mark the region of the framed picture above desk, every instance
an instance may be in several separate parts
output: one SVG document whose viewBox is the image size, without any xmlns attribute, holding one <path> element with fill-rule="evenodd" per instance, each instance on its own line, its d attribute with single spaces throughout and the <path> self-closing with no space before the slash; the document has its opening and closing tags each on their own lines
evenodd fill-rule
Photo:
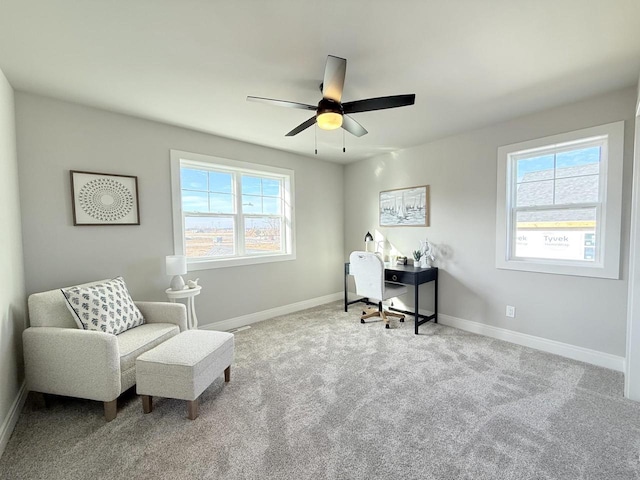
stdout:
<svg viewBox="0 0 640 480">
<path fill-rule="evenodd" d="M 413 187 L 379 192 L 379 222 L 381 227 L 406 226 L 430 226 L 429 211 L 429 185 Z"/>
<path fill-rule="evenodd" d="M 418 327 L 423 324 L 431 320 L 437 323 L 438 302 L 438 268 L 434 267 L 423 268 L 403 265 L 396 265 L 392 266 L 385 266 L 385 281 L 414 286 L 414 306 L 415 312 L 410 312 L 401 310 L 391 307 L 392 310 L 414 316 L 415 320 L 415 334 L 418 334 Z M 419 286 L 432 281 L 435 281 L 434 288 L 434 313 L 430 316 L 419 314 Z M 349 263 L 347 262 L 344 267 L 344 308 L 347 313 L 349 305 L 361 302 L 369 303 L 369 299 L 365 298 L 348 301 L 348 287 Z"/>
</svg>

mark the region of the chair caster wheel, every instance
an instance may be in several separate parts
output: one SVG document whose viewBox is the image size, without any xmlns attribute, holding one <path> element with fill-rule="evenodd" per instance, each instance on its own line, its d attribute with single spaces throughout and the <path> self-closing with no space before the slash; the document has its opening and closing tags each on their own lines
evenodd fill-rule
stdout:
<svg viewBox="0 0 640 480">
<path fill-rule="evenodd" d="M 360 321 L 363 325 L 365 323 L 364 319 L 361 319 Z"/>
<path fill-rule="evenodd" d="M 390 325 L 388 324 L 386 324 L 385 327 L 386 329 L 390 329 Z"/>
</svg>

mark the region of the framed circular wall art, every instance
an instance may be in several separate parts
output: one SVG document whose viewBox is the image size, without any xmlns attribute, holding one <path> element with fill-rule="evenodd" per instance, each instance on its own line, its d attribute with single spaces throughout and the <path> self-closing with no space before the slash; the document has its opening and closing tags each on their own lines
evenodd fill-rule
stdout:
<svg viewBox="0 0 640 480">
<path fill-rule="evenodd" d="M 137 180 L 137 176 L 132 176 L 76 171 L 71 171 L 71 184 L 74 226 L 93 225 L 140 225 Z"/>
</svg>

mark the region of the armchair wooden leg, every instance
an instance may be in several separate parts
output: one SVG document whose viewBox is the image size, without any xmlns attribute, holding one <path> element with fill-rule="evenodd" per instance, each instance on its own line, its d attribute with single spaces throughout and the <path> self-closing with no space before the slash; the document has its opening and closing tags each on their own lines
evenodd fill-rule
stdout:
<svg viewBox="0 0 640 480">
<path fill-rule="evenodd" d="M 117 399 L 113 399 L 115 400 L 104 402 L 104 411 L 105 419 L 108 423 L 109 422 L 115 419 L 117 415 Z"/>
<path fill-rule="evenodd" d="M 143 413 L 147 414 L 152 412 L 153 408 L 152 396 L 148 395 L 142 395 L 141 398 L 142 399 Z"/>
<path fill-rule="evenodd" d="M 225 382 L 229 382 L 231 377 L 231 366 L 229 366 L 224 370 L 224 374 Z"/>
<path fill-rule="evenodd" d="M 187 401 L 187 405 L 188 417 L 191 420 L 195 420 L 198 416 L 198 399 L 196 399 L 192 401 Z"/>
</svg>

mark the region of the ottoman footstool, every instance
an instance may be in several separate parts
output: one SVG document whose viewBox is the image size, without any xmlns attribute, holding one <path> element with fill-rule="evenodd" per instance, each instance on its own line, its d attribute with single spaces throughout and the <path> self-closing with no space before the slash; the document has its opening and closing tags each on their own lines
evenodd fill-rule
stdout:
<svg viewBox="0 0 640 480">
<path fill-rule="evenodd" d="M 184 400 L 188 402 L 188 418 L 194 420 L 198 415 L 198 398 L 204 390 L 210 386 L 212 382 L 224 372 L 225 382 L 229 382 L 231 365 L 234 355 L 234 337 L 231 333 L 199 330 L 191 330 L 180 333 L 136 358 L 136 392 L 141 395 L 144 413 L 150 413 L 152 409 L 152 396 L 157 396 Z"/>
</svg>

